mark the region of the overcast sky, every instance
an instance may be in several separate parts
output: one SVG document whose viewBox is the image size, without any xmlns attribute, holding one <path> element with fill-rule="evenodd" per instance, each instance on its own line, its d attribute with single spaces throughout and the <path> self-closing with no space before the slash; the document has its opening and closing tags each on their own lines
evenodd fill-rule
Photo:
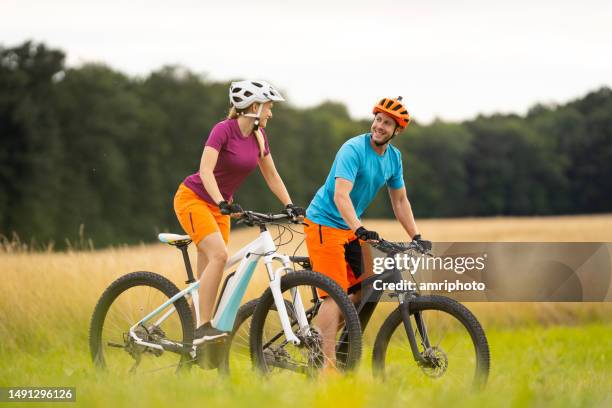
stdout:
<svg viewBox="0 0 612 408">
<path fill-rule="evenodd" d="M 402 95 L 413 117 L 420 122 L 428 122 L 437 117 L 446 120 L 470 119 L 479 113 L 508 112 L 523 113 L 536 102 L 563 103 L 603 85 L 612 86 L 612 2 L 595 0 L 577 1 L 497 1 L 491 0 L 451 1 L 293 1 L 123 0 L 88 1 L 82 0 L 0 0 L 0 44 L 12 47 L 30 38 L 65 51 L 71 66 L 93 61 L 102 62 L 131 75 L 144 75 L 167 64 L 181 64 L 214 80 L 245 78 L 266 79 L 283 92 L 289 103 L 300 107 L 311 106 L 328 99 L 345 103 L 354 117 L 369 117 L 373 103 L 381 97 Z"/>
</svg>

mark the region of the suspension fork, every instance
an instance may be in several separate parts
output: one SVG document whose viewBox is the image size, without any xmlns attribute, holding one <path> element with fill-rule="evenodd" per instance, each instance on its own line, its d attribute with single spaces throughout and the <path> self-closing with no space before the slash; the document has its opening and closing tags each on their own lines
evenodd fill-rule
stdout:
<svg viewBox="0 0 612 408">
<path fill-rule="evenodd" d="M 415 312 L 414 315 L 417 327 L 422 339 L 422 345 L 423 345 L 425 349 L 429 349 L 431 346 L 428 336 L 427 330 L 422 317 L 422 313 L 420 312 Z"/>
<path fill-rule="evenodd" d="M 426 363 L 418 348 L 415 335 L 410 318 L 410 299 L 406 299 L 407 293 L 401 293 L 398 295 L 399 303 L 399 308 L 405 331 L 407 335 L 412 353 L 415 361 L 419 363 Z M 417 327 L 424 340 L 424 347 L 429 347 L 429 342 L 426 335 L 425 329 L 420 312 L 415 312 L 415 319 L 417 323 Z"/>
<path fill-rule="evenodd" d="M 295 345 L 299 345 L 300 341 L 292 330 L 291 324 L 282 294 L 281 289 L 281 273 L 288 269 L 285 267 L 278 268 L 275 272 L 272 269 L 271 262 L 264 262 L 270 278 L 270 287 L 280 320 L 281 325 L 287 341 Z M 307 321 L 303 307 L 301 309 L 296 311 L 298 322 L 302 321 Z M 301 298 L 299 297 L 299 293 L 291 292 L 292 296 L 294 296 L 294 305 L 298 299 L 301 304 Z"/>
</svg>

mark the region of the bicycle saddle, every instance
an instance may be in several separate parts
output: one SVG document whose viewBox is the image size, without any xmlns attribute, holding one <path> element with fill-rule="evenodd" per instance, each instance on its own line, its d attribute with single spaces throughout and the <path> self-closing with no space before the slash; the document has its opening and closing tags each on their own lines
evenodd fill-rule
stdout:
<svg viewBox="0 0 612 408">
<path fill-rule="evenodd" d="M 158 236 L 159 241 L 172 245 L 176 246 L 183 245 L 187 245 L 192 242 L 192 241 L 189 235 L 181 235 L 170 233 L 159 233 Z"/>
</svg>

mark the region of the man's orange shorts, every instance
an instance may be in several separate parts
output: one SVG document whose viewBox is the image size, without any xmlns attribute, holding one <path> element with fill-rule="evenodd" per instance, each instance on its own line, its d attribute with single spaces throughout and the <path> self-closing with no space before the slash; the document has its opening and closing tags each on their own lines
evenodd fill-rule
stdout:
<svg viewBox="0 0 612 408">
<path fill-rule="evenodd" d="M 196 245 L 205 237 L 214 232 L 220 232 L 226 245 L 229 239 L 230 225 L 230 216 L 221 214 L 219 209 L 216 205 L 208 203 L 187 187 L 182 182 L 174 196 L 174 206 L 175 212 L 182 227 Z"/>
<path fill-rule="evenodd" d="M 347 292 L 352 287 L 361 281 L 361 253 L 360 242 L 351 230 L 344 230 L 326 226 L 315 223 L 309 219 L 305 219 L 304 231 L 306 235 L 306 243 L 313 271 L 318 272 L 330 278 L 340 285 Z"/>
</svg>

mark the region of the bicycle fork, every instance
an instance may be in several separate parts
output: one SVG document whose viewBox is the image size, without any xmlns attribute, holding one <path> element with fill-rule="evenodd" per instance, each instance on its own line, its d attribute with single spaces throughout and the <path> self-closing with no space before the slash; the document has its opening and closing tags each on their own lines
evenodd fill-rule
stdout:
<svg viewBox="0 0 612 408">
<path fill-rule="evenodd" d="M 272 261 L 266 259 L 264 261 L 270 280 L 270 287 L 279 316 L 282 328 L 287 341 L 298 346 L 301 342 L 292 330 L 291 323 L 281 289 L 281 278 L 283 272 L 289 272 L 293 270 L 289 265 L 289 260 L 281 259 L 283 266 L 274 271 L 272 269 Z M 299 291 L 295 287 L 290 290 L 292 298 L 292 303 L 300 332 L 304 330 L 308 331 L 308 322 Z"/>
<path fill-rule="evenodd" d="M 416 339 L 415 333 L 413 329 L 410 317 L 410 300 L 406 298 L 406 293 L 402 293 L 398 295 L 399 303 L 399 307 L 405 331 L 407 335 L 412 353 L 415 361 L 422 364 L 427 362 L 419 350 Z M 415 312 L 414 314 L 417 328 L 422 339 L 422 344 L 425 350 L 429 349 L 430 345 L 425 326 L 420 312 Z"/>
</svg>

